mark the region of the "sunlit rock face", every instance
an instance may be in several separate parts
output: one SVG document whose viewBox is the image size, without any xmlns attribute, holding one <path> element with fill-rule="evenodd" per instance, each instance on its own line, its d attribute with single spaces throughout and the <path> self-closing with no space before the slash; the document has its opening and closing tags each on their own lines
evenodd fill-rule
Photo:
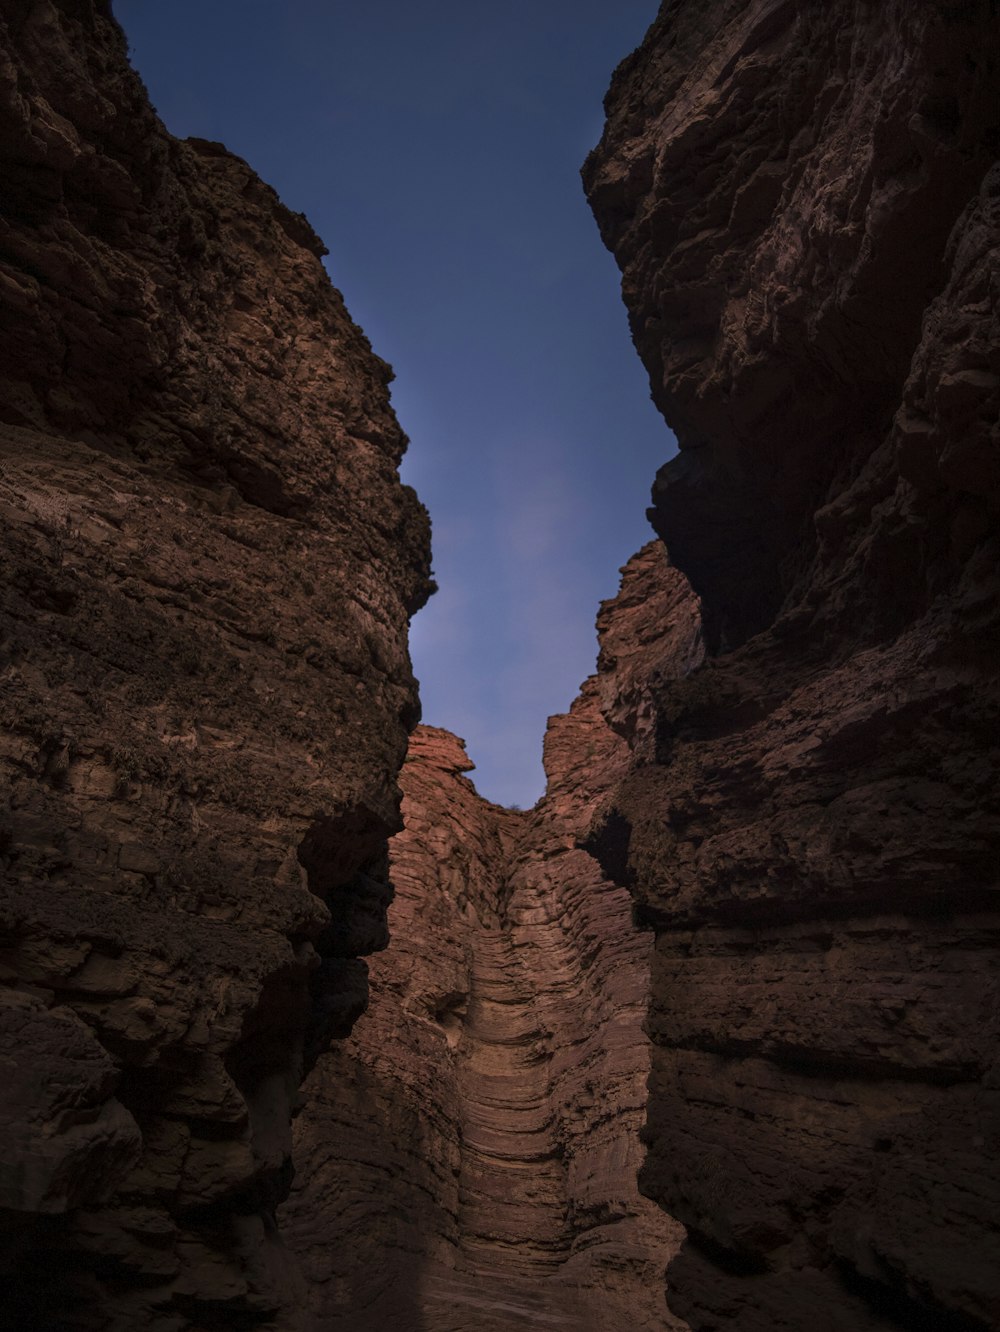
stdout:
<svg viewBox="0 0 1000 1332">
<path fill-rule="evenodd" d="M 983 1332 L 1000 1324 L 996 1234 L 1000 1092 L 997 1076 L 997 661 L 998 353 L 996 252 L 1000 206 L 996 16 L 990 4 L 666 3 L 642 47 L 619 68 L 608 97 L 606 134 L 584 169 L 586 187 L 604 237 L 620 263 L 635 343 L 682 452 L 657 477 L 652 516 L 671 556 L 701 595 L 709 659 L 682 678 L 651 680 L 649 721 L 630 772 L 607 803 L 590 844 L 609 874 L 632 889 L 640 919 L 656 932 L 649 1029 L 654 1043 L 642 1188 L 690 1231 L 668 1274 L 670 1306 L 698 1331 L 733 1326 L 741 1331 L 928 1328 Z M 614 709 L 612 682 L 598 686 Z"/>
<path fill-rule="evenodd" d="M 445 731 L 421 726 L 414 735 L 403 776 L 405 830 L 392 842 L 392 947 L 372 963 L 372 1005 L 348 1040 L 320 1058 L 304 1089 L 305 1108 L 295 1124 L 298 1179 L 281 1221 L 306 1272 L 318 1329 L 508 1332 L 513 1327 L 564 1328 L 569 1332 L 680 1328 L 663 1303 L 662 1272 L 679 1245 L 682 1229 L 638 1195 L 639 1134 L 650 1055 L 641 1025 L 646 1012 L 651 939 L 632 927 L 630 900 L 578 846 L 601 800 L 626 771 L 628 748 L 601 718 L 598 681 L 591 679 L 567 715 L 551 718 L 545 744 L 547 794 L 532 812 L 506 810 L 483 801 L 463 773 L 471 767 L 460 742 Z M 670 671 L 698 659 L 700 627 L 691 591 L 654 544 L 627 567 L 621 595 L 601 612 L 606 652 L 617 646 L 622 694 L 634 688 L 627 646 L 640 644 L 644 666 Z M 637 681 L 628 708 L 642 712 Z"/>
<path fill-rule="evenodd" d="M 216 144 L 171 139 L 150 107 L 106 2 L 16 0 L 0 20 L 0 287 L 0 512 L 3 522 L 0 645 L 0 1223 L 4 1252 L 0 1322 L 17 1329 L 167 1329 L 295 1325 L 297 1279 L 280 1246 L 272 1217 L 290 1182 L 291 1113 L 305 1058 L 347 1031 L 366 999 L 363 954 L 385 944 L 386 837 L 399 826 L 396 778 L 418 710 L 406 647 L 407 619 L 429 592 L 426 515 L 396 473 L 405 440 L 388 406 L 389 369 L 372 352 L 323 272 L 319 239 L 243 163 Z"/>
</svg>

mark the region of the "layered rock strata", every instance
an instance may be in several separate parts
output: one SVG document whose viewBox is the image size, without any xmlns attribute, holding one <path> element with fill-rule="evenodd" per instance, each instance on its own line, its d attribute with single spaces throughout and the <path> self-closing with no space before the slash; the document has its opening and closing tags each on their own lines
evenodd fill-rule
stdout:
<svg viewBox="0 0 1000 1332">
<path fill-rule="evenodd" d="M 385 944 L 386 837 L 399 827 L 396 776 L 418 711 L 406 644 L 407 620 L 429 592 L 426 516 L 396 472 L 406 441 L 388 406 L 389 368 L 374 355 L 324 274 L 320 240 L 245 164 L 216 144 L 172 139 L 152 112 L 105 0 L 14 0 L 0 19 L 0 288 L 0 512 L 3 518 L 0 642 L 0 1095 L 0 1232 L 5 1243 L 0 1322 L 19 1329 L 170 1329 L 295 1325 L 296 1278 L 275 1235 L 274 1211 L 290 1183 L 290 1115 L 306 1057 L 349 1029 L 366 996 L 363 954 Z"/>
<path fill-rule="evenodd" d="M 585 184 L 604 237 L 620 264 L 634 338 L 682 453 L 658 475 L 652 517 L 672 557 L 702 596 L 709 660 L 683 679 L 651 681 L 649 728 L 591 843 L 606 870 L 631 887 L 641 919 L 656 932 L 650 1026 L 654 1047 L 642 1189 L 688 1227 L 689 1239 L 669 1270 L 670 1306 L 696 1329 L 938 1329 L 980 1332 L 1000 1326 L 996 1220 L 1000 1214 L 997 960 L 998 460 L 997 248 L 1000 196 L 996 14 L 990 4 L 698 4 L 672 0 L 613 80 L 605 136 L 585 167 Z"/>
<path fill-rule="evenodd" d="M 372 964 L 372 1006 L 349 1039 L 321 1058 L 305 1086 L 305 1107 L 295 1126 L 300 1175 L 282 1221 L 307 1273 L 317 1329 L 413 1332 L 506 1332 L 513 1327 L 562 1328 L 574 1332 L 681 1327 L 662 1302 L 662 1270 L 680 1241 L 680 1228 L 638 1196 L 635 1180 L 649 1050 L 640 1026 L 646 1010 L 650 940 L 633 930 L 628 894 L 605 879 L 578 843 L 608 787 L 623 775 L 629 751 L 600 716 L 598 681 L 592 679 L 566 716 L 551 718 L 545 744 L 547 794 L 532 812 L 509 811 L 483 801 L 464 774 L 471 766 L 458 739 L 433 727 L 417 729 L 403 774 L 405 830 L 392 842 L 392 947 Z M 645 671 L 655 663 L 666 673 L 698 660 L 700 628 L 694 598 L 654 544 L 628 566 L 621 596 L 601 613 L 608 675 L 613 651 L 625 712 L 643 729 Z"/>
</svg>

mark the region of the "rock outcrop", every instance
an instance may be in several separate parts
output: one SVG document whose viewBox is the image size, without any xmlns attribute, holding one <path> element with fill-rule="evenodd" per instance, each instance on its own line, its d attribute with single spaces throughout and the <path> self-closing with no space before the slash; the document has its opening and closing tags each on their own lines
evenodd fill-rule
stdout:
<svg viewBox="0 0 1000 1332">
<path fill-rule="evenodd" d="M 605 136 L 585 167 L 585 184 L 605 240 L 619 261 L 636 346 L 682 453 L 658 475 L 651 516 L 671 556 L 702 598 L 708 660 L 683 678 L 651 680 L 648 719 L 629 774 L 607 803 L 590 843 L 607 871 L 632 890 L 641 920 L 656 932 L 650 1025 L 654 1046 L 642 1187 L 690 1232 L 668 1275 L 671 1307 L 699 1332 L 731 1326 L 745 1332 L 906 1328 L 982 1332 L 1000 1325 L 996 1222 L 1000 1212 L 997 954 L 998 466 L 998 68 L 995 7 L 984 2 L 865 5 L 671 1 L 612 83 Z M 630 711 L 609 680 L 606 706 Z"/>
<path fill-rule="evenodd" d="M 274 1212 L 290 1184 L 290 1116 L 306 1060 L 347 1029 L 366 1001 L 363 954 L 385 945 L 386 838 L 399 827 L 396 779 L 418 711 L 406 642 L 408 618 L 430 591 L 426 516 L 396 472 L 406 441 L 388 406 L 389 371 L 351 321 L 321 266 L 321 242 L 241 161 L 216 144 L 172 139 L 153 114 L 106 0 L 11 0 L 0 19 L 0 508 L 4 527 L 0 637 L 0 1227 L 4 1248 L 0 1322 L 22 1330 L 294 1326 L 295 1277 L 275 1236 Z"/>
<path fill-rule="evenodd" d="M 405 830 L 392 841 L 392 947 L 372 964 L 372 1005 L 349 1039 L 320 1058 L 305 1087 L 305 1108 L 296 1123 L 297 1184 L 281 1221 L 309 1277 L 316 1327 L 328 1331 L 508 1332 L 511 1327 L 565 1328 L 569 1332 L 678 1328 L 663 1303 L 662 1270 L 680 1242 L 681 1229 L 639 1196 L 635 1181 L 649 1047 L 640 1027 L 646 1011 L 650 940 L 632 928 L 629 894 L 605 879 L 579 844 L 601 800 L 626 771 L 628 746 L 603 722 L 597 678 L 588 681 L 568 714 L 551 719 L 545 743 L 546 795 L 532 812 L 504 810 L 481 799 L 463 773 L 471 767 L 460 742 L 447 732 L 422 726 L 414 735 L 403 777 Z M 628 700 L 622 706 L 641 732 L 645 671 L 683 669 L 698 659 L 700 632 L 696 603 L 655 542 L 627 567 L 621 595 L 601 612 L 606 668 Z"/>
</svg>

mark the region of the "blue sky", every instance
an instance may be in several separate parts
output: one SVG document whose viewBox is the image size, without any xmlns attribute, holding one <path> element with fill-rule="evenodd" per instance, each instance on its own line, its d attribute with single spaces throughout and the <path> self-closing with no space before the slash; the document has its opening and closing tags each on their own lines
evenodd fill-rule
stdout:
<svg viewBox="0 0 1000 1332">
<path fill-rule="evenodd" d="M 602 132 L 602 98 L 616 63 L 637 45 L 656 13 L 656 0 L 507 0 L 501 6 L 469 0 L 170 0 L 115 0 L 114 8 L 159 113 L 172 133 L 220 140 L 245 158 L 292 208 L 305 212 L 330 249 L 326 267 L 377 352 L 394 366 L 393 405 L 412 442 L 402 471 L 430 510 L 434 529 L 434 569 L 441 590 L 414 620 L 411 643 L 426 722 L 452 729 L 467 740 L 478 789 L 492 800 L 529 806 L 542 791 L 541 744 L 547 715 L 566 710 L 596 660 L 594 622 L 599 600 L 615 594 L 619 566 L 652 535 L 643 517 L 654 472 L 676 446 L 649 399 L 647 378 L 632 348 L 613 261 L 603 248 L 579 184 L 579 166 Z"/>
</svg>

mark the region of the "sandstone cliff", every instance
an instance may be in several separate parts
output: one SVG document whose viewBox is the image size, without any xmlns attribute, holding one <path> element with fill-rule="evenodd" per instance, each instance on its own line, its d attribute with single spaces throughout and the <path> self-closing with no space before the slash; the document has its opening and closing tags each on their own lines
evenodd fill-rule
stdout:
<svg viewBox="0 0 1000 1332">
<path fill-rule="evenodd" d="M 654 1046 L 642 1189 L 689 1228 L 689 1240 L 669 1269 L 670 1305 L 697 1330 L 990 1329 L 1000 1325 L 996 1222 L 1000 1214 L 997 960 L 998 342 L 998 51 L 995 7 L 985 3 L 829 4 L 671 0 L 611 85 L 606 134 L 584 169 L 586 187 L 605 240 L 619 262 L 635 342 L 682 453 L 658 475 L 651 516 L 673 559 L 701 596 L 710 659 L 683 679 L 652 680 L 649 722 L 629 774 L 608 802 L 591 843 L 606 870 L 632 890 L 641 919 L 656 932 L 650 1028 Z"/>
<path fill-rule="evenodd" d="M 296 1281 L 275 1234 L 274 1211 L 290 1184 L 290 1114 L 306 1057 L 346 1031 L 365 1001 L 364 953 L 385 945 L 386 837 L 399 826 L 396 778 L 418 710 L 406 645 L 407 619 L 429 592 L 426 515 L 396 473 L 406 441 L 388 406 L 389 369 L 373 353 L 325 276 L 319 239 L 243 163 L 216 144 L 171 139 L 152 112 L 105 0 L 10 0 L 0 20 L 0 506 L 4 527 L 0 637 L 0 1107 L 3 1326 L 128 1330 L 292 1325 Z"/>
<path fill-rule="evenodd" d="M 597 680 L 589 680 L 568 714 L 551 719 L 545 743 L 546 795 L 532 812 L 508 811 L 481 800 L 463 773 L 471 767 L 459 741 L 445 731 L 422 727 L 414 734 L 403 776 L 405 829 L 392 842 L 392 947 L 372 965 L 372 1005 L 349 1039 L 320 1058 L 304 1089 L 305 1107 L 295 1126 L 299 1179 L 281 1222 L 306 1270 L 317 1329 L 346 1331 L 506 1332 L 514 1326 L 564 1328 L 569 1332 L 677 1328 L 663 1302 L 662 1271 L 679 1244 L 681 1229 L 639 1196 L 635 1185 L 649 1048 L 641 1029 L 647 1003 L 650 940 L 633 929 L 628 894 L 602 877 L 594 861 L 578 847 L 601 798 L 625 771 L 628 748 L 601 718 Z M 601 613 L 608 677 L 617 680 L 631 716 L 643 714 L 644 671 L 683 669 L 700 655 L 697 604 L 656 543 L 627 567 L 621 595 Z"/>
</svg>

